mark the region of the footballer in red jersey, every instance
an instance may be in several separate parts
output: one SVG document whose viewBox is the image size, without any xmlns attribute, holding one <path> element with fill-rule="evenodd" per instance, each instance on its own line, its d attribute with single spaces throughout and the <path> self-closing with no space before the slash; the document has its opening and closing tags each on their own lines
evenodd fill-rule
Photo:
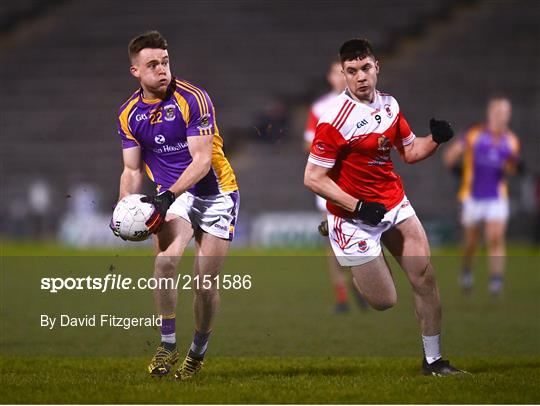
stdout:
<svg viewBox="0 0 540 406">
<path fill-rule="evenodd" d="M 305 173 L 304 185 L 327 200 L 329 236 L 333 250 L 341 265 L 350 267 L 357 288 L 372 307 L 378 310 L 388 309 L 397 302 L 397 294 L 393 279 L 381 249 L 381 239 L 406 273 L 412 286 L 416 313 L 420 323 L 424 353 L 423 372 L 430 375 L 448 375 L 462 372 L 442 359 L 440 347 L 441 319 L 441 304 L 433 267 L 430 260 L 430 250 L 425 231 L 404 192 L 401 179 L 394 171 L 390 153 L 395 148 L 406 163 L 416 163 L 434 154 L 440 144 L 452 139 L 453 131 L 448 121 L 430 119 L 431 135 L 417 138 L 410 128 L 396 100 L 390 95 L 377 91 L 376 86 L 380 67 L 370 44 L 366 39 L 353 39 L 343 43 L 339 53 L 347 88 L 327 109 L 318 122 Z"/>
</svg>

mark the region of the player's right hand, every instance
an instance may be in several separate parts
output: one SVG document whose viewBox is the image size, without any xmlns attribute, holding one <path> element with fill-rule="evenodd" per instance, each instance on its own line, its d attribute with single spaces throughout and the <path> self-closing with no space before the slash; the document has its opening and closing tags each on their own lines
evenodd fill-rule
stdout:
<svg viewBox="0 0 540 406">
<path fill-rule="evenodd" d="M 366 202 L 358 201 L 355 211 L 358 218 L 362 221 L 370 225 L 375 226 L 379 224 L 382 220 L 387 212 L 386 208 L 383 204 L 376 202 Z"/>
</svg>

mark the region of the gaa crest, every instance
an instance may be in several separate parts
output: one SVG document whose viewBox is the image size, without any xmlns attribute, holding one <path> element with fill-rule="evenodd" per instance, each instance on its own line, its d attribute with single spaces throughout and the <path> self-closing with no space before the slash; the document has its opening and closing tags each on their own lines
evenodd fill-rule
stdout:
<svg viewBox="0 0 540 406">
<path fill-rule="evenodd" d="M 368 249 L 368 245 L 366 241 L 367 240 L 362 240 L 358 242 L 358 251 L 363 253 L 367 251 Z"/>
<path fill-rule="evenodd" d="M 389 141 L 389 139 L 384 136 L 382 136 L 378 138 L 378 150 L 381 151 L 386 151 L 390 150 Z"/>
<path fill-rule="evenodd" d="M 385 108 L 387 116 L 390 118 L 391 118 L 393 114 L 392 112 L 389 104 L 385 104 L 384 108 Z"/>
<path fill-rule="evenodd" d="M 164 117 L 166 121 L 171 121 L 175 119 L 175 106 L 173 105 L 168 105 L 163 108 L 164 112 L 165 112 Z"/>
<path fill-rule="evenodd" d="M 209 121 L 210 115 L 208 114 L 204 114 L 200 119 L 198 129 L 201 130 L 206 130 L 211 128 L 210 119 Z"/>
</svg>

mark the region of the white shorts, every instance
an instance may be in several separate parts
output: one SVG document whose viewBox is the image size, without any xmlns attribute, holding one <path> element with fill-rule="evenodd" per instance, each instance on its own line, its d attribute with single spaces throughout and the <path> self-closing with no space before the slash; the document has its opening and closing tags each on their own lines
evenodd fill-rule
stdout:
<svg viewBox="0 0 540 406">
<path fill-rule="evenodd" d="M 390 211 L 386 213 L 382 221 L 376 226 L 371 226 L 357 219 L 345 219 L 334 215 L 330 213 L 328 215 L 329 237 L 332 248 L 338 261 L 341 266 L 355 266 L 364 264 L 378 257 L 382 251 L 380 239 L 383 233 L 406 219 L 415 215 L 415 212 L 406 195 L 401 202 Z"/>
<path fill-rule="evenodd" d="M 176 199 L 170 207 L 167 213 L 178 215 L 191 223 L 194 229 L 198 227 L 207 233 L 223 239 L 232 240 L 234 234 L 240 200 L 238 191 L 227 193 L 208 196 L 197 197 L 187 191 Z"/>
<path fill-rule="evenodd" d="M 509 206 L 507 198 L 499 197 L 501 198 L 483 199 L 479 199 L 469 198 L 463 201 L 461 216 L 461 223 L 465 226 L 473 225 L 485 221 L 495 221 L 506 222 L 509 214 Z"/>
<path fill-rule="evenodd" d="M 325 199 L 318 195 L 315 195 L 316 201 L 316 205 L 318 210 L 324 213 L 326 213 L 327 212 L 326 201 Z"/>
</svg>

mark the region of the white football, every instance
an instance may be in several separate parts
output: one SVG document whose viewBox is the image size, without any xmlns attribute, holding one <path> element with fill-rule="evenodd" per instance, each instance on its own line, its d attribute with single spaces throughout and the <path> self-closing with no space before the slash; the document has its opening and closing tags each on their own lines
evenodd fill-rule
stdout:
<svg viewBox="0 0 540 406">
<path fill-rule="evenodd" d="M 139 200 L 145 195 L 139 194 L 132 194 L 125 197 L 118 202 L 113 213 L 113 219 L 114 225 L 121 237 L 131 241 L 142 241 L 146 239 L 151 235 L 145 223 L 150 217 L 154 210 L 154 206 L 149 203 L 144 203 Z"/>
</svg>

